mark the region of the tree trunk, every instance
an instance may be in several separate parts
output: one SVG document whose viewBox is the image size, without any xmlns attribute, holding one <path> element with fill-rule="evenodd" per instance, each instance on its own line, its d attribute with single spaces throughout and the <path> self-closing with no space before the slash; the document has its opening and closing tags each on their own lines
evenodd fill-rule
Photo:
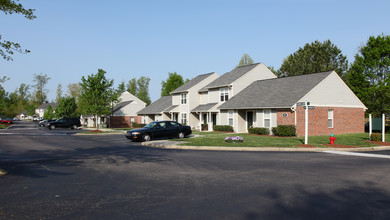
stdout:
<svg viewBox="0 0 390 220">
<path fill-rule="evenodd" d="M 99 130 L 98 115 L 95 115 L 96 131 L 97 130 Z"/>
</svg>

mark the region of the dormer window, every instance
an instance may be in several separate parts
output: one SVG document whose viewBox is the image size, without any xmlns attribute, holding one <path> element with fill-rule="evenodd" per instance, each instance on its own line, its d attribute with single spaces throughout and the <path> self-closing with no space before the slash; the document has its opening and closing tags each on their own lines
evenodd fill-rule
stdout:
<svg viewBox="0 0 390 220">
<path fill-rule="evenodd" d="M 229 88 L 220 88 L 220 101 L 223 102 L 227 101 L 229 98 Z"/>
<path fill-rule="evenodd" d="M 187 104 L 187 94 L 186 93 L 182 93 L 181 96 L 181 104 Z"/>
</svg>

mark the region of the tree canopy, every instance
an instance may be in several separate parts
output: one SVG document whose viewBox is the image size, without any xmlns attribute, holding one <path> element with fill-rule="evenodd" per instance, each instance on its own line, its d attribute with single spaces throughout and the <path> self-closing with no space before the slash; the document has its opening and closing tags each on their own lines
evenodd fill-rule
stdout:
<svg viewBox="0 0 390 220">
<path fill-rule="evenodd" d="M 137 81 L 137 89 L 138 91 L 136 97 L 137 97 L 148 105 L 152 102 L 151 101 L 149 94 L 149 85 L 150 79 L 149 77 L 141 76 Z"/>
<path fill-rule="evenodd" d="M 62 97 L 59 101 L 59 103 L 55 110 L 55 115 L 59 118 L 71 118 L 78 117 L 76 99 L 72 97 Z"/>
<path fill-rule="evenodd" d="M 172 73 L 168 73 L 168 78 L 166 81 L 162 81 L 161 84 L 162 85 L 161 92 L 161 96 L 169 96 L 171 91 L 173 91 L 185 83 L 182 76 L 181 75 L 174 72 Z"/>
<path fill-rule="evenodd" d="M 34 14 L 35 9 L 26 9 L 21 5 L 23 4 L 17 3 L 18 0 L 15 1 L 11 0 L 1 0 L 0 3 L 0 11 L 3 11 L 6 15 L 9 14 L 13 14 L 15 13 L 24 15 L 27 19 L 31 20 L 37 18 Z M 30 51 L 26 49 L 24 50 L 22 49 L 20 44 L 11 41 L 3 40 L 2 41 L 2 37 L 0 34 L 0 48 L 4 48 L 0 50 L 0 56 L 4 59 L 8 61 L 13 60 L 12 56 L 14 52 L 25 53 L 29 53 Z"/>
<path fill-rule="evenodd" d="M 249 55 L 245 53 L 240 60 L 237 66 L 235 67 L 239 67 L 252 64 L 254 63 L 254 61 Z"/>
<path fill-rule="evenodd" d="M 32 86 L 35 88 L 34 95 L 34 100 L 37 105 L 41 104 L 45 101 L 46 101 L 48 90 L 45 88 L 47 84 L 50 79 L 46 74 L 44 76 L 41 72 L 41 74 L 34 74 L 34 77 L 33 82 L 35 82 L 36 83 Z"/>
<path fill-rule="evenodd" d="M 368 38 L 366 45 L 362 46 L 356 55 L 355 60 L 351 66 L 346 78 L 346 81 L 349 86 L 368 108 L 367 113 L 372 113 L 376 117 L 381 117 L 381 113 L 390 113 L 390 36 L 381 35 L 376 37 L 372 36 Z"/>
<path fill-rule="evenodd" d="M 43 116 L 43 119 L 50 120 L 54 118 L 55 118 L 54 110 L 50 104 L 46 109 L 46 110 Z"/>
<path fill-rule="evenodd" d="M 97 117 L 104 115 L 109 115 L 111 111 L 111 103 L 115 94 L 113 94 L 113 87 L 114 81 L 105 77 L 105 71 L 101 69 L 98 69 L 98 73 L 89 75 L 86 79 L 83 75 L 81 82 L 81 97 L 83 105 L 85 114 L 95 115 L 95 122 L 97 121 Z M 98 123 L 95 124 L 98 130 Z"/>
<path fill-rule="evenodd" d="M 337 72 L 340 76 L 344 76 L 344 75 L 348 69 L 348 62 L 346 57 L 342 54 L 340 49 L 336 46 L 329 40 L 323 42 L 315 41 L 310 44 L 307 43 L 303 48 L 300 48 L 295 52 L 284 59 L 282 64 L 278 72 L 278 76 L 281 77 L 299 75 L 321 72 L 329 71 L 333 70 Z"/>
</svg>

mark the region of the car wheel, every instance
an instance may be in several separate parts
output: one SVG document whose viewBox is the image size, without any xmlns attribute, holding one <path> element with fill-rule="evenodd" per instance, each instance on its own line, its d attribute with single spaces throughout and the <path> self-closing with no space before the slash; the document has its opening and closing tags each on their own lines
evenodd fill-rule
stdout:
<svg viewBox="0 0 390 220">
<path fill-rule="evenodd" d="M 143 138 L 143 142 L 144 140 L 146 142 L 151 140 L 151 138 L 149 134 L 144 134 Z"/>
<path fill-rule="evenodd" d="M 72 124 L 71 129 L 77 129 L 77 125 L 73 125 Z"/>
<path fill-rule="evenodd" d="M 178 138 L 184 138 L 185 135 L 184 132 L 179 132 L 178 134 Z"/>
<path fill-rule="evenodd" d="M 52 130 L 54 130 L 56 128 L 55 125 L 51 125 L 50 128 Z"/>
</svg>

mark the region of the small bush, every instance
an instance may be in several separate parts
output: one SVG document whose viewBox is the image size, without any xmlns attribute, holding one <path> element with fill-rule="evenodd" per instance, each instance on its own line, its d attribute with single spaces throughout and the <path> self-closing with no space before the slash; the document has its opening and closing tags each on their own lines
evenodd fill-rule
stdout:
<svg viewBox="0 0 390 220">
<path fill-rule="evenodd" d="M 145 126 L 147 124 L 139 124 L 135 122 L 130 125 L 134 128 L 141 128 Z"/>
<path fill-rule="evenodd" d="M 201 127 L 202 132 L 203 131 L 207 131 L 208 129 L 208 124 L 202 124 Z"/>
<path fill-rule="evenodd" d="M 277 127 L 272 127 L 272 131 L 273 135 L 277 136 L 278 135 L 277 131 Z"/>
<path fill-rule="evenodd" d="M 382 134 L 380 133 L 372 133 L 371 136 L 371 141 L 382 141 Z"/>
<path fill-rule="evenodd" d="M 294 125 L 278 125 L 277 128 L 277 132 L 278 136 L 296 136 L 296 129 Z"/>
<path fill-rule="evenodd" d="M 250 134 L 265 135 L 269 135 L 270 131 L 269 128 L 253 127 L 249 128 L 248 129 L 248 133 Z"/>
<path fill-rule="evenodd" d="M 214 131 L 219 131 L 230 132 L 234 132 L 234 130 L 232 126 L 228 125 L 214 125 L 213 128 Z"/>
</svg>

